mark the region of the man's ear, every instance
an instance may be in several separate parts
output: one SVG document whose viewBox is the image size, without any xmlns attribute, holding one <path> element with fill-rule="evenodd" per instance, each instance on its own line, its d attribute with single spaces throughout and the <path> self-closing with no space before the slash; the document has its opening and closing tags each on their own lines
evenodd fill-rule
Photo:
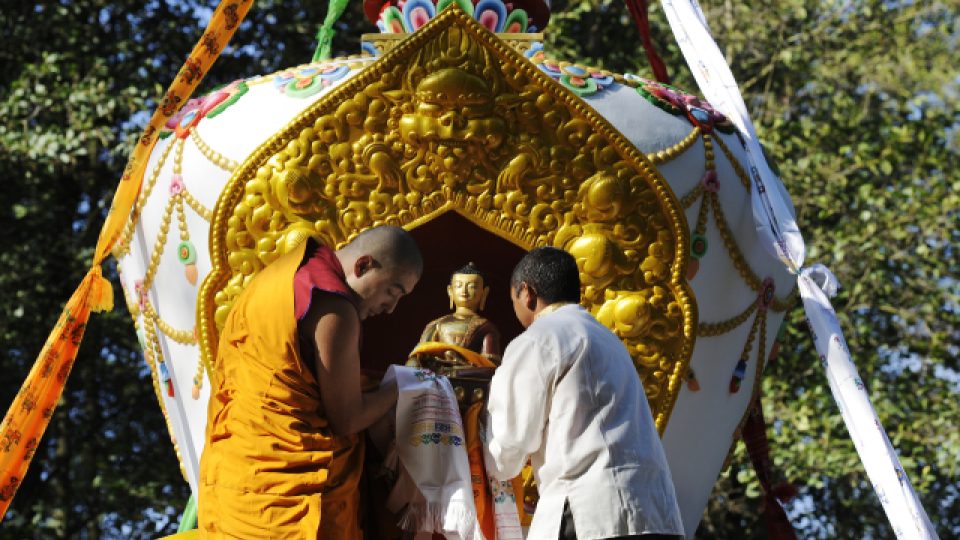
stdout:
<svg viewBox="0 0 960 540">
<path fill-rule="evenodd" d="M 536 311 L 538 300 L 538 295 L 535 289 L 525 282 L 521 283 L 521 295 L 526 295 L 521 297 L 525 307 L 531 311 Z"/>
<path fill-rule="evenodd" d="M 379 262 L 370 255 L 362 255 L 355 261 L 354 268 L 355 277 L 361 277 L 370 270 L 381 267 L 380 266 Z"/>
</svg>

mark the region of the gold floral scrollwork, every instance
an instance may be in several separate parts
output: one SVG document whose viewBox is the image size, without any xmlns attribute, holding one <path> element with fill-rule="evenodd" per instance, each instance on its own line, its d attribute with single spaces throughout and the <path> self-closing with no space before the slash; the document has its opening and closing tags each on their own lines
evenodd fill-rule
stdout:
<svg viewBox="0 0 960 540">
<path fill-rule="evenodd" d="M 693 347 L 696 307 L 684 276 L 688 242 L 683 210 L 659 174 L 639 151 L 583 102 L 456 8 L 449 8 L 350 80 L 325 95 L 259 148 L 236 171 L 217 204 L 211 235 L 211 256 L 214 266 L 200 293 L 201 347 L 206 359 L 214 355 L 216 331 L 244 286 L 262 267 L 312 234 L 337 247 L 368 227 L 389 223 L 413 228 L 445 212 L 456 211 L 475 224 L 526 249 L 541 245 L 561 246 L 577 258 L 584 284 L 584 305 L 624 338 L 648 391 L 659 429 L 664 429 Z"/>
<path fill-rule="evenodd" d="M 671 373 L 672 357 L 678 351 L 671 351 L 671 343 L 682 335 L 683 315 L 681 307 L 669 290 L 657 286 L 638 291 L 610 291 L 608 300 L 601 306 L 597 313 L 598 320 L 623 339 L 636 363 L 638 370 L 647 373 L 644 384 L 648 399 L 654 401 L 668 390 L 668 377 Z"/>
<path fill-rule="evenodd" d="M 658 403 L 669 393 L 670 380 L 683 353 L 684 315 L 681 303 L 670 287 L 671 267 L 675 262 L 676 241 L 667 220 L 643 177 L 627 163 L 620 161 L 592 175 L 580 185 L 566 225 L 557 233 L 556 243 L 574 255 L 580 269 L 585 301 L 603 324 L 609 327 L 624 341 L 644 382 L 646 393 L 651 403 Z"/>
</svg>

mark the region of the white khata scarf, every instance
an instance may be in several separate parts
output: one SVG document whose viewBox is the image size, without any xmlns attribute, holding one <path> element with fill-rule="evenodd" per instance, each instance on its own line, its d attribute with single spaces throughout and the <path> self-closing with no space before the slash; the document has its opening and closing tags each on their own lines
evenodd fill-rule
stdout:
<svg viewBox="0 0 960 540">
<path fill-rule="evenodd" d="M 494 506 L 494 515 L 496 531 L 496 540 L 520 540 L 524 538 L 516 504 L 516 500 L 511 481 L 500 481 L 491 476 L 487 479 L 490 486 L 492 499 Z"/>
<path fill-rule="evenodd" d="M 454 392 L 448 380 L 425 369 L 392 365 L 383 378 L 384 383 L 396 378 L 399 394 L 396 410 L 396 448 L 400 463 L 406 471 L 422 496 L 410 501 L 403 512 L 399 524 L 401 529 L 414 532 L 434 532 L 462 540 L 483 540 L 477 519 L 471 484 L 469 463 L 465 445 L 465 435 Z"/>
</svg>

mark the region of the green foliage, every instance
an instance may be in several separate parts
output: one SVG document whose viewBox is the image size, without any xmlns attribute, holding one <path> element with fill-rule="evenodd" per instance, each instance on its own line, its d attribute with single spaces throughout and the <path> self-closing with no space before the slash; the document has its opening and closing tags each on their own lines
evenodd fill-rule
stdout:
<svg viewBox="0 0 960 540">
<path fill-rule="evenodd" d="M 960 140 L 960 84 L 955 63 L 960 54 L 960 7 L 954 2 L 855 2 L 796 0 L 701 1 L 712 32 L 730 64 L 761 137 L 792 196 L 808 247 L 807 263 L 822 262 L 834 271 L 844 286 L 834 301 L 851 350 L 880 418 L 942 538 L 960 535 L 960 437 L 955 427 L 960 421 L 960 252 Z M 787 508 L 801 538 L 883 538 L 894 537 L 836 408 L 798 307 L 789 315 L 780 359 L 768 367 L 763 385 L 764 411 L 770 425 L 771 455 L 782 476 L 800 487 L 800 496 Z M 556 57 L 652 77 L 628 11 L 621 3 L 604 0 L 555 2 L 548 47 Z M 758 483 L 741 444 L 719 482 L 696 537 L 700 538 L 766 538 Z M 675 84 L 696 92 L 696 86 L 673 40 L 659 5 L 650 6 L 651 32 Z"/>
<path fill-rule="evenodd" d="M 941 537 L 955 537 L 960 529 L 957 464 L 960 460 L 958 378 L 960 347 L 960 283 L 957 276 L 960 209 L 957 130 L 960 125 L 960 87 L 955 66 L 960 38 L 957 4 L 866 1 L 854 3 L 795 0 L 701 3 L 716 38 L 733 69 L 760 134 L 793 198 L 808 245 L 808 261 L 828 264 L 844 286 L 835 301 L 850 346 L 879 415 Z M 831 396 L 798 307 L 789 317 L 781 358 L 768 368 L 763 386 L 765 413 L 771 424 L 772 458 L 784 476 L 800 488 L 800 496 L 788 508 L 801 538 L 877 538 L 893 536 Z M 557 56 L 650 75 L 637 43 L 620 5 L 590 1 L 557 6 L 564 35 L 551 38 Z M 697 538 L 765 538 L 757 480 L 741 445 L 719 482 Z M 665 17 L 652 7 L 650 24 L 675 83 L 692 90 L 691 77 L 669 36 L 664 39 Z"/>
<path fill-rule="evenodd" d="M 960 225 L 958 42 L 960 38 L 960 10 L 955 3 L 810 0 L 702 1 L 714 35 L 731 65 L 762 138 L 793 197 L 808 246 L 808 261 L 826 263 L 845 285 L 834 302 L 861 373 L 880 417 L 942 538 L 953 537 L 960 531 L 958 358 L 960 354 Z M 0 176 L 6 185 L 0 192 L 0 306 L 0 408 L 10 403 L 67 298 L 82 277 L 131 142 L 199 35 L 210 6 L 194 0 L 88 1 L 5 5 L 0 14 Z M 116 312 L 94 316 L 62 403 L 0 531 L 0 538 L 137 538 L 173 533 L 187 495 L 127 313 L 120 301 Z M 768 368 L 762 389 L 774 461 L 781 476 L 800 487 L 800 496 L 787 507 L 801 538 L 884 538 L 893 536 L 841 420 L 797 308 L 790 314 L 780 358 Z M 204 88 L 310 61 L 326 2 L 260 0 L 204 83 Z M 650 76 L 636 29 L 623 3 L 606 0 L 558 0 L 547 34 L 547 48 L 558 58 Z M 741 445 L 719 480 L 697 538 L 765 538 L 759 487 Z M 651 31 L 676 85 L 696 90 L 658 5 L 650 6 Z M 375 31 L 362 17 L 360 2 L 352 2 L 337 27 L 335 54 L 357 54 L 359 33 Z"/>
<path fill-rule="evenodd" d="M 0 339 L 0 408 L 6 411 L 64 305 L 88 267 L 102 222 L 134 139 L 203 30 L 200 19 L 211 12 L 206 2 L 161 0 L 152 2 L 86 0 L 78 2 L 5 3 L 0 12 L 0 119 L 0 174 L 5 186 L 0 192 L 0 239 L 6 247 L 0 254 Z M 178 516 L 189 496 L 126 309 L 117 289 L 117 309 L 110 314 L 94 314 L 62 400 L 20 490 L 0 528 L 0 538 L 150 538 L 176 532 Z M 231 80 L 308 62 L 313 49 L 313 36 L 325 6 L 315 2 L 259 2 L 203 85 L 207 90 Z M 359 49 L 357 36 L 336 41 L 353 52 Z M 358 3 L 350 27 L 371 29 L 360 24 Z"/>
<path fill-rule="evenodd" d="M 960 123 L 960 95 L 954 66 L 960 33 L 957 4 L 865 2 L 855 9 L 840 3 L 793 2 L 767 16 L 787 39 L 785 45 L 750 43 L 759 50 L 779 50 L 766 74 L 755 76 L 751 91 L 762 138 L 775 156 L 798 210 L 798 220 L 808 239 L 809 260 L 822 262 L 832 268 L 844 285 L 834 302 L 851 350 L 880 418 L 941 537 L 955 537 L 960 529 L 960 505 L 957 501 L 960 440 L 954 428 L 960 416 L 957 375 L 960 349 L 960 284 L 957 272 L 960 213 L 958 145 L 952 133 Z M 794 506 L 795 516 L 811 537 L 849 538 L 886 537 L 892 535 L 833 403 L 797 310 L 792 315 L 783 358 L 768 371 L 764 386 L 766 412 L 784 426 L 774 436 L 775 458 L 813 504 Z"/>
<path fill-rule="evenodd" d="M 155 85 L 131 70 L 116 69 L 120 56 L 142 63 L 145 53 L 131 27 L 115 22 L 131 14 L 149 26 L 151 16 L 132 3 L 101 8 L 89 5 L 6 5 L 0 15 L 0 29 L 8 38 L 0 57 L 0 175 L 6 184 L 0 195 L 0 234 L 6 248 L 0 255 L 0 305 L 5 306 L 0 317 L 1 352 L 0 401 L 5 412 L 70 294 L 84 274 L 127 150 L 121 143 L 135 133 L 123 125 L 158 91 Z M 0 531 L 2 538 L 97 538 L 113 532 L 115 536 L 151 536 L 175 517 L 187 494 L 149 383 L 149 376 L 137 347 L 128 315 L 122 305 L 115 312 L 93 318 L 73 374 L 46 436 Z M 190 46 L 174 37 L 167 51 Z M 149 70 L 154 77 L 170 77 L 173 72 Z"/>
</svg>

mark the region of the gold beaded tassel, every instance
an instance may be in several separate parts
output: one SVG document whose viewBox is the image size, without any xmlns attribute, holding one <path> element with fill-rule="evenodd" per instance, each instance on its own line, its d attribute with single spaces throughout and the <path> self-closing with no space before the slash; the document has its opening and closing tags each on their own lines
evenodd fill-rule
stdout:
<svg viewBox="0 0 960 540">
<path fill-rule="evenodd" d="M 138 338 L 142 339 L 141 346 L 144 353 L 145 361 L 152 366 L 157 366 L 157 359 L 162 362 L 162 357 L 159 352 L 159 341 L 156 335 L 156 328 L 145 316 L 141 324 L 135 319 L 134 323 L 137 328 Z M 151 367 L 152 381 L 165 423 L 179 463 L 182 475 L 187 478 L 186 472 L 183 466 L 183 459 L 168 412 L 167 407 L 162 397 L 164 383 L 158 370 Z M 148 337 L 146 329 L 149 325 L 152 330 L 152 339 Z M 162 325 L 159 330 L 163 331 Z M 156 344 L 156 351 L 153 350 Z"/>
<path fill-rule="evenodd" d="M 744 378 L 752 344 L 759 333 L 758 367 L 762 367 L 766 338 L 766 314 L 769 309 L 778 312 L 787 311 L 792 301 L 775 299 L 773 281 L 769 278 L 762 280 L 751 270 L 729 228 L 718 196 L 719 184 L 715 164 L 714 143 L 718 144 L 745 188 L 749 188 L 749 179 L 721 138 L 714 139 L 710 133 L 703 133 L 705 164 L 704 176 L 698 184 L 680 199 L 683 209 L 689 209 L 699 198 L 700 202 L 696 223 L 691 236 L 691 255 L 688 267 L 688 281 L 695 277 L 699 268 L 699 260 L 707 253 L 707 243 L 705 233 L 709 214 L 712 207 L 714 220 L 724 245 L 732 260 L 734 266 L 750 288 L 757 292 L 758 298 L 739 314 L 727 320 L 716 323 L 701 322 L 698 326 L 698 335 L 702 337 L 718 336 L 733 330 L 745 322 L 756 312 L 748 337 L 729 383 L 730 393 L 738 392 Z M 686 381 L 689 391 L 699 391 L 699 384 L 691 366 L 686 372 Z M 770 356 L 776 355 L 776 341 Z"/>
<path fill-rule="evenodd" d="M 193 379 L 192 394 L 191 393 L 193 400 L 199 400 L 202 388 L 203 383 L 204 369 L 204 365 L 202 359 L 197 361 L 197 370 Z"/>
<path fill-rule="evenodd" d="M 168 201 L 161 220 L 155 244 L 150 256 L 148 267 L 144 277 L 141 281 L 140 285 L 143 294 L 150 288 L 159 266 L 161 257 L 163 253 L 165 244 L 174 207 L 174 200 Z"/>
<path fill-rule="evenodd" d="M 775 287 L 772 278 L 767 278 L 762 283 L 763 287 L 754 303 L 756 307 L 756 314 L 746 343 L 731 378 L 729 387 L 730 393 L 737 393 L 745 376 L 746 364 L 748 360 L 751 347 L 756 336 L 759 332 L 759 342 L 757 356 L 757 365 L 758 369 L 762 368 L 766 341 L 766 318 L 767 312 L 774 299 Z"/>
<path fill-rule="evenodd" d="M 236 161 L 226 157 L 212 149 L 199 135 L 196 128 L 190 131 L 190 137 L 202 155 L 218 167 L 225 171 L 232 173 L 239 165 Z"/>
<path fill-rule="evenodd" d="M 116 259 L 121 259 L 130 252 L 131 241 L 138 221 L 144 207 L 159 177 L 162 168 L 176 143 L 171 143 L 166 146 L 149 177 L 144 183 L 131 216 L 125 227 L 119 240 L 114 248 L 113 253 Z"/>
<path fill-rule="evenodd" d="M 184 266 L 185 276 L 189 283 L 195 286 L 198 280 L 198 270 L 196 265 L 197 253 L 195 246 L 190 240 L 185 211 L 184 202 L 188 205 L 203 219 L 209 222 L 212 218 L 212 212 L 201 204 L 187 189 L 182 177 L 182 149 L 175 158 L 174 171 L 175 177 L 174 182 L 178 183 L 176 196 L 177 202 L 178 222 L 181 242 L 178 246 L 178 259 Z M 228 171 L 232 171 L 238 167 L 237 163 L 212 150 L 200 137 L 196 129 L 191 129 L 190 137 L 202 155 L 222 169 Z M 204 366 L 202 359 L 198 359 L 196 371 L 192 381 L 191 397 L 195 400 L 199 400 L 203 386 Z M 197 343 L 196 334 L 196 328 L 194 326 L 193 343 Z"/>
<path fill-rule="evenodd" d="M 712 138 L 709 133 L 703 133 L 703 137 L 705 161 L 705 172 L 700 182 L 694 192 L 701 195 L 697 221 L 690 242 L 690 258 L 688 264 L 687 281 L 692 280 L 698 273 L 700 266 L 700 259 L 706 254 L 708 247 L 706 236 L 706 227 L 708 208 L 708 199 L 712 202 L 716 197 L 716 193 L 719 188 L 718 177 L 715 166 Z"/>
<path fill-rule="evenodd" d="M 185 277 L 190 284 L 195 286 L 198 279 L 198 271 L 196 265 L 196 249 L 190 240 L 184 208 L 184 195 L 187 191 L 182 177 L 182 162 L 184 145 L 181 141 L 174 158 L 174 169 L 170 187 L 171 200 L 176 204 L 180 242 L 177 249 L 178 260 L 184 265 Z"/>
<path fill-rule="evenodd" d="M 144 333 L 143 338 L 145 355 L 148 362 L 155 362 L 161 381 L 162 385 L 166 385 L 167 392 L 172 398 L 172 383 L 170 383 L 169 375 L 162 356 L 157 330 L 179 343 L 187 345 L 197 345 L 196 330 L 177 330 L 162 320 L 150 302 L 146 300 L 142 309 L 144 326 L 151 330 L 150 334 Z M 197 372 L 193 380 L 192 396 L 198 400 L 202 386 L 203 374 L 203 364 L 199 361 Z M 137 331 L 139 337 L 142 331 Z"/>
<path fill-rule="evenodd" d="M 189 237 L 189 230 L 186 223 L 185 210 L 183 205 L 184 201 L 203 219 L 209 222 L 212 218 L 211 210 L 203 206 L 189 191 L 184 184 L 182 174 L 182 150 L 176 157 L 174 168 L 179 184 L 177 208 L 181 242 L 178 246 L 178 258 L 184 266 L 186 279 L 193 285 L 197 285 L 198 277 L 198 271 L 196 265 L 197 252 Z M 190 134 L 191 139 L 203 156 L 223 170 L 231 172 L 238 167 L 237 163 L 213 150 L 199 135 L 196 129 L 191 129 Z M 204 366 L 202 359 L 198 359 L 196 371 L 194 376 L 191 395 L 194 400 L 199 400 L 203 386 Z M 193 343 L 197 343 L 195 326 L 193 338 Z"/>
<path fill-rule="evenodd" d="M 747 340 L 742 351 L 739 359 L 734 369 L 729 385 L 729 391 L 732 395 L 740 390 L 741 384 L 745 376 L 746 365 L 753 342 L 760 327 L 760 322 L 763 318 L 759 313 L 754 318 Z"/>
<path fill-rule="evenodd" d="M 148 349 L 151 351 L 150 356 L 154 362 L 160 381 L 161 387 L 163 387 L 170 398 L 174 398 L 175 394 L 173 382 L 162 353 L 162 350 L 157 332 L 156 325 L 144 318 L 144 327 L 148 343 Z"/>
<path fill-rule="evenodd" d="M 151 253 L 147 270 L 143 279 L 139 281 L 137 285 L 138 293 L 141 297 L 140 299 L 141 309 L 145 304 L 145 295 L 147 290 L 152 286 L 152 282 L 158 270 L 160 259 L 163 255 L 170 224 L 176 201 L 176 197 L 171 197 L 167 202 L 162 215 L 155 243 Z M 175 163 L 174 162 L 175 172 L 179 167 L 179 163 L 182 158 L 183 144 L 182 139 L 178 141 L 176 153 L 174 157 Z"/>
</svg>

